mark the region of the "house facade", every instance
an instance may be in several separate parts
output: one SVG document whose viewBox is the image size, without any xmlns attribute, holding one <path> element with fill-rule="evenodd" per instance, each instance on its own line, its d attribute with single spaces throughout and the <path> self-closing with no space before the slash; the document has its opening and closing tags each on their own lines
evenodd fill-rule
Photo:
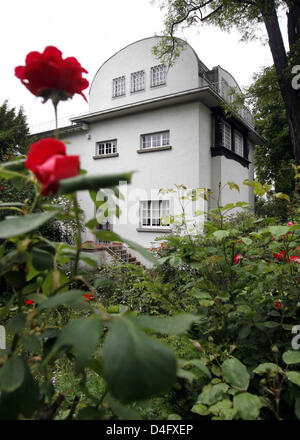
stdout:
<svg viewBox="0 0 300 440">
<path fill-rule="evenodd" d="M 91 173 L 109 174 L 134 171 L 131 185 L 119 185 L 125 200 L 120 202 L 122 213 L 119 220 L 113 214 L 113 206 L 108 218 L 99 218 L 100 228 L 111 230 L 146 247 L 154 243 L 156 237 L 170 233 L 172 227 L 165 219 L 182 211 L 176 194 L 159 192 L 161 188 L 174 188 L 174 184 L 184 184 L 188 189 L 205 188 L 217 193 L 219 185 L 232 181 L 240 185 L 240 192 L 225 190 L 222 194 L 221 203 L 244 201 L 254 206 L 252 189 L 242 184 L 245 179 L 253 179 L 254 172 L 253 159 L 255 145 L 263 141 L 255 131 L 251 113 L 245 108 L 235 117 L 229 119 L 224 116 L 223 103 L 232 101 L 232 90 L 240 92 L 240 87 L 230 74 L 219 66 L 210 70 L 202 63 L 193 49 L 187 44 L 173 67 L 168 69 L 153 56 L 152 49 L 159 37 L 151 37 L 133 43 L 116 53 L 99 68 L 91 84 L 89 95 L 89 113 L 71 119 L 71 124 L 61 129 L 61 139 L 67 142 L 68 154 L 80 156 L 81 167 Z M 79 194 L 80 204 L 88 220 L 95 216 L 94 205 L 88 193 Z M 207 210 L 207 204 L 201 199 L 190 211 Z M 94 239 L 87 230 L 82 239 L 89 242 Z M 199 216 L 196 221 L 200 228 L 203 217 Z M 38 134 L 42 137 L 51 135 L 51 131 Z"/>
</svg>

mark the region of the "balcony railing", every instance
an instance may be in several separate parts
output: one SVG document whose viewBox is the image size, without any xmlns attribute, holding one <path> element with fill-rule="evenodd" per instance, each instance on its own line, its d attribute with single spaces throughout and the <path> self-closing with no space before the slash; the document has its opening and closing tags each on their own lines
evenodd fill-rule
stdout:
<svg viewBox="0 0 300 440">
<path fill-rule="evenodd" d="M 245 106 L 244 106 L 238 110 L 238 114 L 244 119 L 246 123 L 252 127 L 254 130 L 254 119 L 252 114 L 249 109 Z M 211 82 L 207 81 L 207 85 L 209 86 L 216 92 L 225 100 L 230 104 L 230 97 L 235 95 L 228 95 L 222 91 L 221 87 L 219 82 Z"/>
<path fill-rule="evenodd" d="M 45 122 L 40 123 L 31 125 L 29 128 L 30 130 L 30 134 L 35 134 L 47 131 L 54 130 L 55 128 L 55 119 L 51 120 L 49 120 Z M 67 117 L 61 118 L 58 119 L 58 128 L 66 127 L 69 126 L 76 125 L 76 123 L 73 123 L 69 120 L 73 117 L 82 115 L 86 113 L 77 114 L 74 114 Z"/>
</svg>

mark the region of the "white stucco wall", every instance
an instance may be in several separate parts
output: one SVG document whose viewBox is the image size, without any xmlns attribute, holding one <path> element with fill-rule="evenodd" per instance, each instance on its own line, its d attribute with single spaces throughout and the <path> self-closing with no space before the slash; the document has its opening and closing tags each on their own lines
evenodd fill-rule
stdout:
<svg viewBox="0 0 300 440">
<path fill-rule="evenodd" d="M 252 189 L 242 183 L 246 179 L 254 179 L 253 172 L 253 146 L 251 146 L 249 153 L 249 160 L 252 162 L 249 166 L 249 168 L 243 166 L 235 160 L 229 159 L 223 156 L 212 157 L 212 190 L 214 193 L 214 197 L 217 198 L 218 192 L 218 186 L 220 181 L 222 187 L 229 182 L 234 182 L 239 186 L 240 190 L 239 193 L 236 189 L 230 190 L 228 186 L 226 186 L 223 191 L 222 189 L 220 203 L 223 206 L 229 203 L 235 203 L 241 201 L 249 203 L 252 209 L 254 208 L 254 198 Z M 212 202 L 211 207 L 215 206 L 215 202 Z"/>
<path fill-rule="evenodd" d="M 172 199 L 171 195 L 158 196 L 159 188 L 174 188 L 174 184 L 183 184 L 189 188 L 207 187 L 207 182 L 211 181 L 210 151 L 211 141 L 211 111 L 199 102 L 192 102 L 184 104 L 157 109 L 153 111 L 141 112 L 119 118 L 108 119 L 91 124 L 88 132 L 69 136 L 67 146 L 68 154 L 79 154 L 81 167 L 92 173 L 111 174 L 136 170 L 131 185 L 122 188 L 122 193 L 127 193 L 128 205 L 123 207 L 124 212 L 127 207 L 128 215 L 135 218 L 124 222 L 122 216 L 121 223 L 114 225 L 113 230 L 117 233 L 146 247 L 155 240 L 156 236 L 162 233 L 138 232 L 139 224 L 139 200 Z M 150 152 L 140 154 L 136 152 L 140 147 L 140 135 L 165 130 L 169 130 L 171 150 Z M 96 142 L 110 139 L 117 139 L 119 156 L 94 160 Z M 79 194 L 80 205 L 85 212 L 86 220 L 93 218 L 95 214 L 93 204 L 87 191 Z M 180 214 L 180 208 L 178 203 L 174 202 L 171 206 L 171 214 Z M 87 231 L 82 239 L 86 240 L 93 240 Z M 204 209 L 202 205 L 196 209 Z"/>
<path fill-rule="evenodd" d="M 126 105 L 139 101 L 143 101 L 157 97 L 195 88 L 199 87 L 202 80 L 198 74 L 198 60 L 197 56 L 191 47 L 187 45 L 175 63 L 174 67 L 170 68 L 167 74 L 167 84 L 151 88 L 151 82 L 150 73 L 151 67 L 162 64 L 152 53 L 152 47 L 159 41 L 154 37 L 150 37 L 133 43 L 119 51 L 106 61 L 100 68 L 96 74 L 91 85 L 89 101 L 90 112 L 94 112 Z M 130 88 L 131 74 L 141 70 L 145 70 L 145 90 L 133 93 L 131 93 Z M 112 98 L 112 83 L 113 79 L 125 75 L 126 77 L 126 95 Z"/>
</svg>

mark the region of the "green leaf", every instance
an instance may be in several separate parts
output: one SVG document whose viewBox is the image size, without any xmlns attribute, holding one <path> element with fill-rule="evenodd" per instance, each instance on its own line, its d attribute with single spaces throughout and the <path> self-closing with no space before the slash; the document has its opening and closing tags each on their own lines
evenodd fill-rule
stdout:
<svg viewBox="0 0 300 440">
<path fill-rule="evenodd" d="M 295 364 L 300 363 L 300 352 L 292 350 L 289 350 L 283 354 L 282 358 L 285 363 L 289 365 L 290 364 Z"/>
<path fill-rule="evenodd" d="M 63 347 L 73 347 L 76 360 L 75 365 L 75 369 L 77 373 L 84 368 L 85 364 L 90 360 L 97 345 L 101 332 L 103 329 L 103 321 L 98 317 L 96 318 L 92 317 L 90 318 L 82 318 L 73 320 L 67 324 L 59 335 L 52 349 L 43 362 L 43 366 Z"/>
<path fill-rule="evenodd" d="M 25 373 L 24 366 L 24 361 L 20 358 L 16 356 L 11 356 L 1 369 L 0 381 L 2 390 L 7 392 L 11 392 L 15 390 L 21 386 L 23 382 Z"/>
<path fill-rule="evenodd" d="M 290 201 L 290 197 L 286 194 L 279 192 L 280 193 L 275 193 L 274 196 L 275 198 L 284 199 L 288 201 L 289 203 Z"/>
<path fill-rule="evenodd" d="M 99 260 L 97 256 L 87 252 L 80 252 L 80 260 L 84 261 L 86 263 L 91 266 L 95 268 L 98 268 L 99 266 Z"/>
<path fill-rule="evenodd" d="M 202 307 L 210 307 L 214 305 L 214 301 L 210 300 L 200 300 L 199 303 Z"/>
<path fill-rule="evenodd" d="M 14 317 L 9 320 L 7 326 L 9 330 L 15 334 L 20 332 L 23 330 L 26 320 L 26 315 L 22 313 L 15 315 Z"/>
<path fill-rule="evenodd" d="M 55 274 L 54 271 L 50 271 L 47 275 L 42 285 L 42 292 L 47 295 L 51 294 L 54 288 L 54 278 Z M 58 270 L 59 278 L 59 286 L 61 286 L 64 284 L 68 283 L 68 279 L 65 274 L 62 270 Z M 60 289 L 61 292 L 64 291 L 68 290 L 68 286 L 67 284 L 64 288 Z"/>
<path fill-rule="evenodd" d="M 184 333 L 188 330 L 193 323 L 199 321 L 199 317 L 191 314 L 182 314 L 172 317 L 168 317 L 162 318 L 143 315 L 133 318 L 135 324 L 144 329 L 151 329 L 159 333 L 176 335 Z"/>
<path fill-rule="evenodd" d="M 280 323 L 273 321 L 267 321 L 263 323 L 264 327 L 272 329 L 273 328 L 279 327 L 280 325 Z"/>
<path fill-rule="evenodd" d="M 167 418 L 167 420 L 182 420 L 182 417 L 179 415 L 175 413 L 171 413 L 173 414 L 169 414 Z"/>
<path fill-rule="evenodd" d="M 239 192 L 240 192 L 240 188 L 239 187 L 235 182 L 227 182 L 227 184 L 231 190 L 235 189 L 236 190 Z"/>
<path fill-rule="evenodd" d="M 81 175 L 74 177 L 60 180 L 59 191 L 60 194 L 68 194 L 76 191 L 83 190 L 98 190 L 101 188 L 107 188 L 117 186 L 122 182 L 130 183 L 133 172 L 128 172 L 128 173 L 109 175 L 98 174 L 96 175 Z"/>
<path fill-rule="evenodd" d="M 287 234 L 289 231 L 289 227 L 287 226 L 270 226 L 267 230 L 276 238 L 278 238 L 282 236 L 283 235 Z"/>
<path fill-rule="evenodd" d="M 243 243 L 247 246 L 250 246 L 252 244 L 252 240 L 251 239 L 246 237 L 243 237 L 241 238 Z"/>
<path fill-rule="evenodd" d="M 209 411 L 216 417 L 212 419 L 225 420 L 233 420 L 237 412 L 237 410 L 232 407 L 232 402 L 227 398 L 226 398 L 222 400 L 211 406 L 210 405 Z"/>
<path fill-rule="evenodd" d="M 300 373 L 295 371 L 290 371 L 286 373 L 286 375 L 290 381 L 299 386 L 300 388 Z"/>
<path fill-rule="evenodd" d="M 244 325 L 241 329 L 239 333 L 239 338 L 242 339 L 246 339 L 249 335 L 251 331 L 251 327 L 247 325 Z"/>
<path fill-rule="evenodd" d="M 36 353 L 40 351 L 41 346 L 41 342 L 40 341 L 36 336 L 32 335 L 23 335 L 21 339 L 21 342 L 24 348 L 31 352 L 32 352 Z"/>
<path fill-rule="evenodd" d="M 39 393 L 39 388 L 37 384 L 32 377 L 31 373 L 26 363 L 23 359 L 19 359 L 23 363 L 24 373 L 24 379 L 21 386 L 20 386 L 12 392 L 7 392 L 3 390 L 0 397 L 0 420 L 16 420 L 20 418 L 20 414 L 27 418 L 31 418 L 33 414 L 37 408 L 39 401 L 40 394 Z"/>
<path fill-rule="evenodd" d="M 255 194 L 255 195 L 262 196 L 266 193 L 266 191 L 260 183 L 256 181 L 248 179 L 245 179 L 243 182 L 244 185 L 250 186 L 252 187 Z"/>
<path fill-rule="evenodd" d="M 0 169 L 3 168 L 7 170 L 16 171 L 20 171 L 25 169 L 25 159 L 19 159 L 14 161 L 4 162 L 0 163 Z"/>
<path fill-rule="evenodd" d="M 205 416 L 209 414 L 210 413 L 208 407 L 200 403 L 196 403 L 192 408 L 191 411 L 202 416 Z"/>
<path fill-rule="evenodd" d="M 114 398 L 109 392 L 105 399 L 105 403 L 107 402 L 115 415 L 117 415 L 119 420 L 140 420 L 142 419 L 140 415 L 135 409 L 128 407 L 125 406 Z"/>
<path fill-rule="evenodd" d="M 53 267 L 53 256 L 44 250 L 37 248 L 34 247 L 32 250 L 32 264 L 36 270 L 40 271 L 47 270 L 51 270 Z"/>
<path fill-rule="evenodd" d="M 196 375 L 189 371 L 187 371 L 183 369 L 179 368 L 177 371 L 177 377 L 179 377 L 185 379 L 190 383 L 191 383 L 197 378 Z"/>
<path fill-rule="evenodd" d="M 53 218 L 57 215 L 58 211 L 50 211 L 52 212 L 39 213 L 31 214 L 26 216 L 22 216 L 12 217 L 8 219 L 4 220 L 0 222 L 0 238 L 5 239 L 13 237 L 30 232 L 36 229 Z"/>
<path fill-rule="evenodd" d="M 54 296 L 50 298 L 45 301 L 43 301 L 39 307 L 41 309 L 51 308 L 56 307 L 60 305 L 81 305 L 85 306 L 85 300 L 84 296 L 83 296 L 86 292 L 74 289 L 63 293 L 58 293 Z"/>
<path fill-rule="evenodd" d="M 134 401 L 147 399 L 160 393 L 169 391 L 175 382 L 176 378 L 176 359 L 171 349 L 167 346 L 145 334 L 135 325 L 133 320 L 128 315 L 124 314 L 119 318 L 115 319 L 105 339 L 103 353 L 104 377 L 108 384 L 110 392 L 118 399 L 125 403 Z"/>
<path fill-rule="evenodd" d="M 273 373 L 277 373 L 277 371 L 281 373 L 283 372 L 281 368 L 275 364 L 273 363 L 263 363 L 259 365 L 253 370 L 254 373 L 259 374 Z"/>
<path fill-rule="evenodd" d="M 211 378 L 211 374 L 209 370 L 203 361 L 199 359 L 185 360 L 181 360 L 181 359 L 177 361 L 179 362 L 181 367 L 184 368 L 184 366 L 188 366 L 190 365 L 194 366 L 204 374 L 210 378 Z"/>
<path fill-rule="evenodd" d="M 227 384 L 223 383 L 219 383 L 214 385 L 210 384 L 204 386 L 202 391 L 199 395 L 196 404 L 200 403 L 208 406 L 213 405 L 224 398 L 229 388 Z"/>
<path fill-rule="evenodd" d="M 242 390 L 246 390 L 249 386 L 250 376 L 247 369 L 245 365 L 240 362 L 237 358 L 233 357 L 224 361 L 222 365 L 222 371 L 224 379 L 231 385 L 235 388 Z"/>
<path fill-rule="evenodd" d="M 230 231 L 224 230 L 218 230 L 213 233 L 213 235 L 217 241 L 222 241 L 222 240 L 230 235 L 229 232 Z"/>
<path fill-rule="evenodd" d="M 262 402 L 261 398 L 255 395 L 245 392 L 247 393 L 240 393 L 234 396 L 233 401 L 234 408 L 236 408 L 240 415 L 243 420 L 254 420 L 258 419 L 260 412 L 261 407 L 266 406 Z"/>
</svg>

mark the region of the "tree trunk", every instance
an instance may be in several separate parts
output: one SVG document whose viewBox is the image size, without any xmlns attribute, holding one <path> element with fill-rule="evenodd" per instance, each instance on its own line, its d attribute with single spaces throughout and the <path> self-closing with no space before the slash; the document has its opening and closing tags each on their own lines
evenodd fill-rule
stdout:
<svg viewBox="0 0 300 440">
<path fill-rule="evenodd" d="M 274 63 L 278 77 L 281 92 L 285 106 L 287 119 L 288 121 L 295 159 L 297 164 L 300 165 L 300 91 L 293 88 L 291 70 L 293 66 L 289 66 L 288 58 L 286 53 L 275 7 L 274 0 L 267 0 L 263 8 L 262 13 L 269 39 L 269 44 L 274 61 Z M 297 0 L 289 2 L 288 24 L 289 41 L 292 45 L 296 44 L 299 39 L 299 29 L 300 9 Z"/>
</svg>

